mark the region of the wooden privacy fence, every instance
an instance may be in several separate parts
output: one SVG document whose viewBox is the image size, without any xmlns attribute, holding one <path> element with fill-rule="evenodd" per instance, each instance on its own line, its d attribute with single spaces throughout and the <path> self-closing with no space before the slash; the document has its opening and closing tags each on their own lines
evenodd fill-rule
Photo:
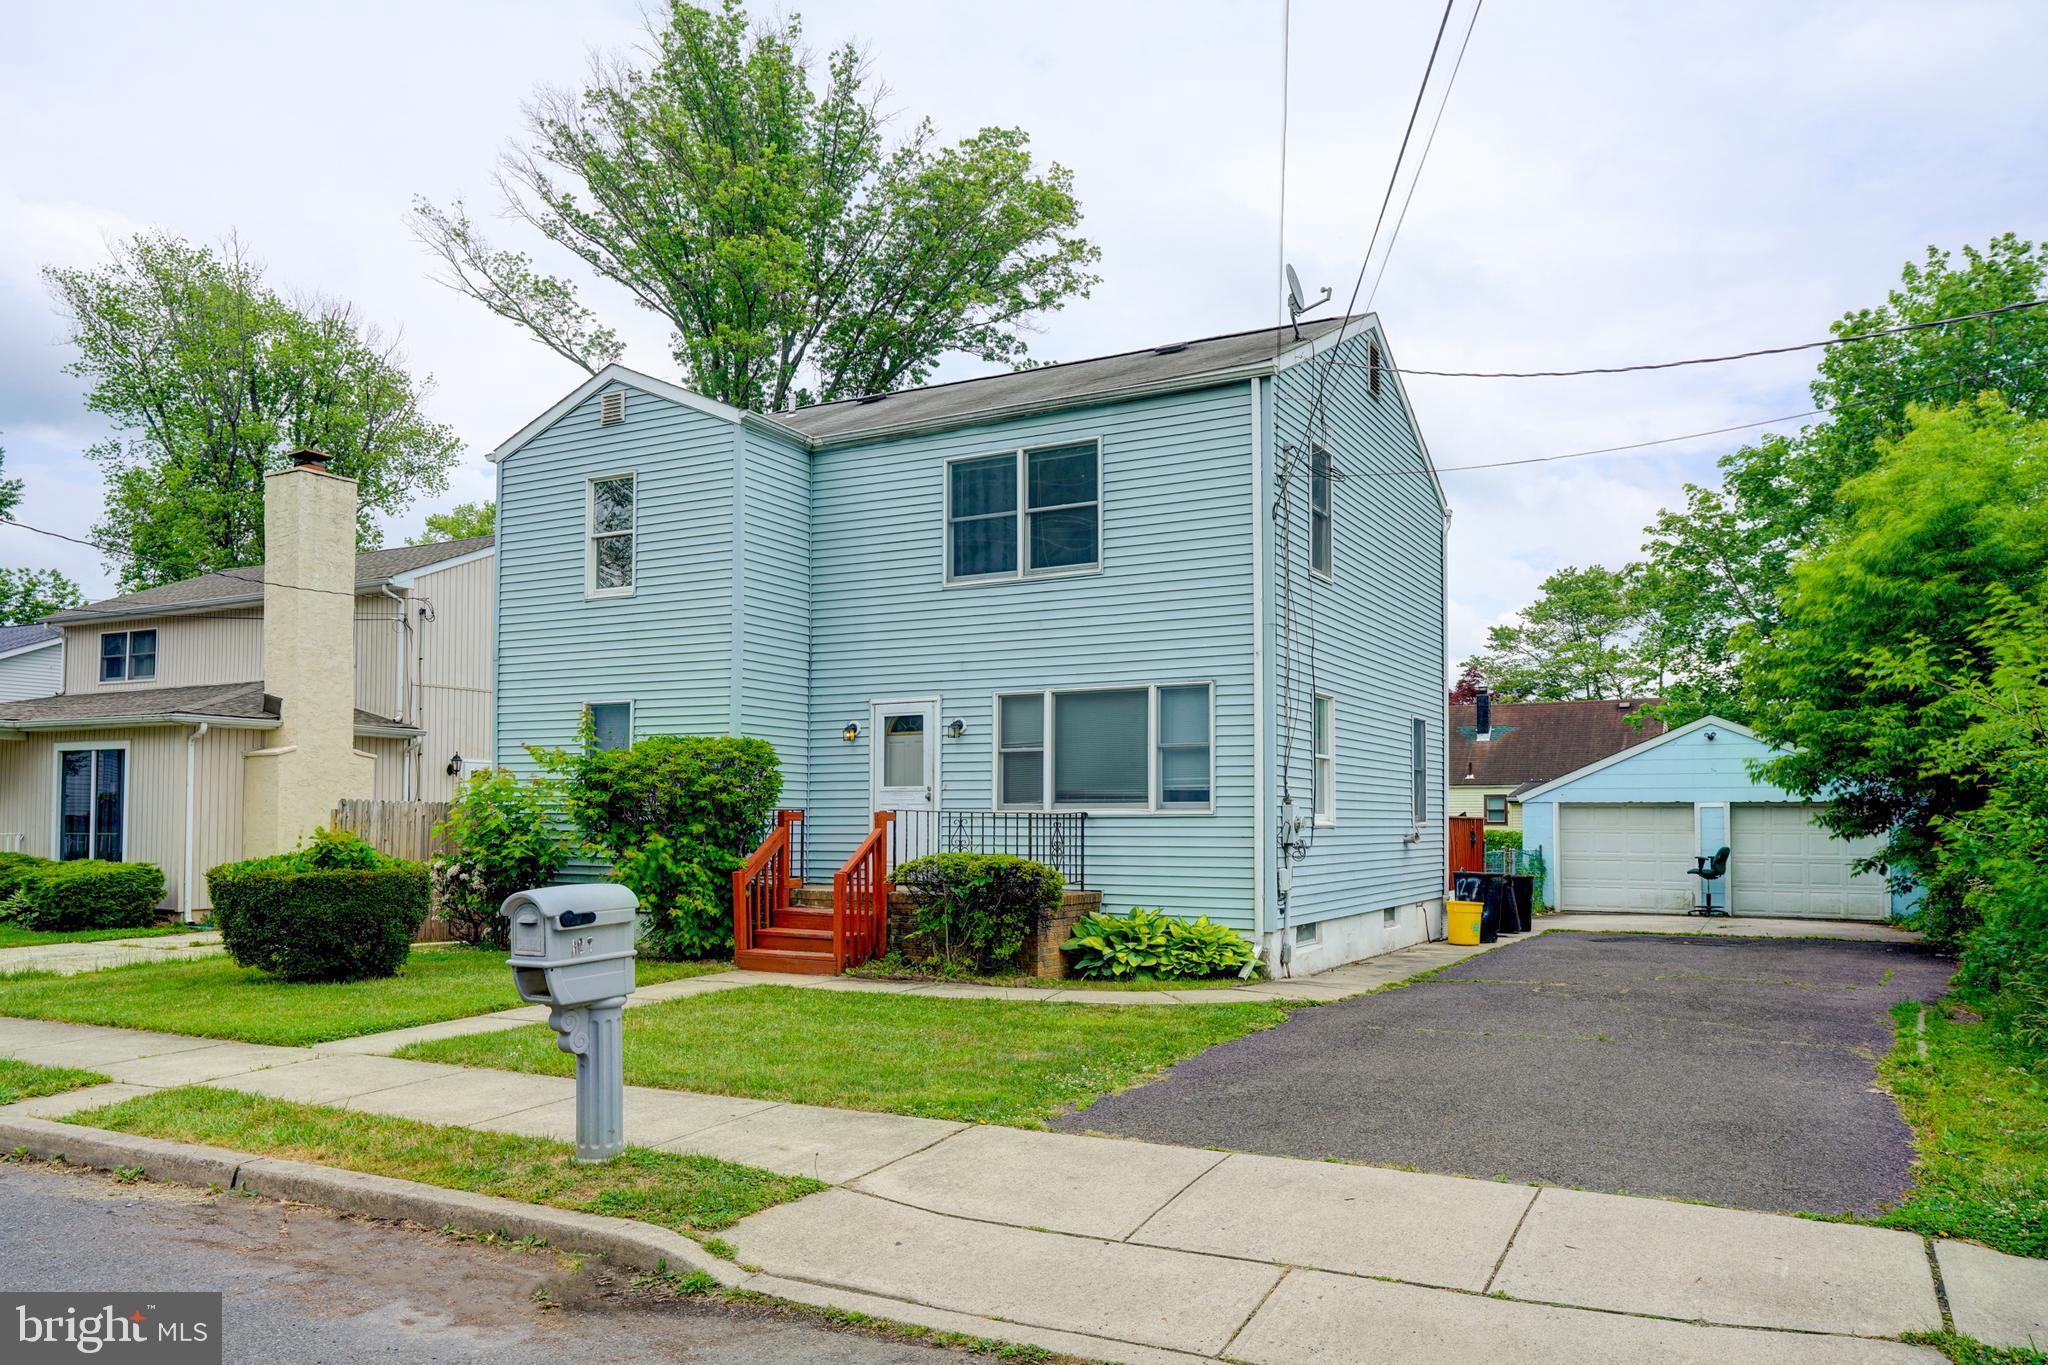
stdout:
<svg viewBox="0 0 2048 1365">
<path fill-rule="evenodd" d="M 352 832 L 382 853 L 413 861 L 426 862 L 450 849 L 446 843 L 435 839 L 432 830 L 446 819 L 450 808 L 447 802 L 342 799 L 332 814 L 331 828 Z M 416 937 L 421 941 L 446 941 L 452 938 L 437 912 L 430 910 Z"/>
</svg>

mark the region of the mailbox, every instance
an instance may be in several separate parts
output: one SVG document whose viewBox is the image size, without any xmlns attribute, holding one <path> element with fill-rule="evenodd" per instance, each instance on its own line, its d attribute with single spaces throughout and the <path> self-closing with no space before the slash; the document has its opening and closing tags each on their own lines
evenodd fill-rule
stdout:
<svg viewBox="0 0 2048 1365">
<path fill-rule="evenodd" d="M 537 888 L 509 896 L 499 910 L 508 922 L 508 960 L 519 996 L 527 1002 L 550 1005 L 548 1024 L 557 1034 L 557 1048 L 576 1057 L 576 1157 L 585 1163 L 606 1160 L 623 1151 L 623 1005 L 635 986 L 635 944 L 638 902 L 631 890 L 608 883 Z"/>
</svg>

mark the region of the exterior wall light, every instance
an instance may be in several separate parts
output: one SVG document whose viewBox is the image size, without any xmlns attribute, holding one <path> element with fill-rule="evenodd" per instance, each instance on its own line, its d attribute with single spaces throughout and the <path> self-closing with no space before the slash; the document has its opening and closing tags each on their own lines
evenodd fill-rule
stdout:
<svg viewBox="0 0 2048 1365">
<path fill-rule="evenodd" d="M 848 722 L 842 730 L 842 737 L 847 744 L 855 742 L 861 730 L 857 723 Z"/>
<path fill-rule="evenodd" d="M 464 769 L 464 760 L 458 752 L 449 761 L 446 768 L 447 774 L 451 776 L 459 776 Z"/>
<path fill-rule="evenodd" d="M 1704 737 L 1706 741 L 1711 742 L 1715 741 L 1718 737 L 1714 729 L 1710 728 L 1705 731 Z"/>
<path fill-rule="evenodd" d="M 964 720 L 959 718 L 955 718 L 948 722 L 946 729 L 949 736 L 955 739 L 961 738 L 966 733 L 966 724 Z"/>
</svg>

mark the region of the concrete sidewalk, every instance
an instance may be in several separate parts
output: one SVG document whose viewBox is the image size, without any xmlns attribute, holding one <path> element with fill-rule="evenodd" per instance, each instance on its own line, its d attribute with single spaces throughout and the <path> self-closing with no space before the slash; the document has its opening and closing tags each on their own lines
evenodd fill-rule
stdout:
<svg viewBox="0 0 2048 1365">
<path fill-rule="evenodd" d="M 1900 1362 L 1940 1357 L 1884 1338 L 1945 1325 L 1937 1275 L 1954 1325 L 2000 1345 L 2048 1338 L 2048 1264 L 1949 1243 L 1932 1256 L 1924 1239 L 1902 1232 L 1634 1198 L 629 1086 L 627 1131 L 638 1144 L 704 1154 L 826 1181 L 835 1189 L 748 1218 L 727 1233 L 758 1291 L 1118 1361 L 1499 1361 Z M 199 1083 L 425 1121 L 566 1138 L 574 1127 L 570 1081 L 340 1052 L 281 1048 L 33 1021 L 0 1020 L 0 1055 L 95 1068 L 116 1082 L 0 1110 L 49 1118 L 162 1086 Z"/>
<path fill-rule="evenodd" d="M 70 975 L 138 962 L 185 961 L 222 952 L 219 933 L 211 931 L 196 932 L 82 942 L 38 944 L 0 949 L 0 974 L 39 971 Z"/>
</svg>

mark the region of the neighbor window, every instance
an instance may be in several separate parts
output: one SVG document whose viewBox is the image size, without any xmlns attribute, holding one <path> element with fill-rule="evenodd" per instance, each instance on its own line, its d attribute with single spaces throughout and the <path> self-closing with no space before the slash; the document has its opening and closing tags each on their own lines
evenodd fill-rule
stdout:
<svg viewBox="0 0 2048 1365">
<path fill-rule="evenodd" d="M 1003 694 L 997 700 L 998 805 L 1005 809 L 1083 809 L 1103 811 L 1196 811 L 1210 808 L 1212 713 L 1208 684 Z"/>
<path fill-rule="evenodd" d="M 1428 786 L 1427 767 L 1428 725 L 1426 719 L 1416 718 L 1411 721 L 1411 809 L 1413 821 L 1419 825 L 1428 817 Z"/>
<path fill-rule="evenodd" d="M 1313 808 L 1315 824 L 1332 826 L 1335 822 L 1336 759 L 1335 752 L 1335 699 L 1328 694 L 1317 694 L 1314 699 L 1313 722 L 1313 761 L 1314 765 Z"/>
<path fill-rule="evenodd" d="M 591 748 L 596 751 L 624 749 L 632 746 L 632 704 L 628 702 L 588 703 L 585 709 L 592 726 Z"/>
<path fill-rule="evenodd" d="M 1504 795 L 1488 795 L 1485 799 L 1485 820 L 1487 824 L 1502 825 L 1508 824 L 1508 798 Z"/>
<path fill-rule="evenodd" d="M 632 593 L 635 582 L 635 533 L 636 515 L 635 476 L 626 474 L 592 479 L 588 484 L 587 523 L 587 592 L 591 595 L 623 595 Z"/>
<path fill-rule="evenodd" d="M 100 638 L 100 681 L 125 681 L 153 679 L 155 673 L 157 632 L 152 630 L 103 633 Z"/>
<path fill-rule="evenodd" d="M 1310 545 L 1311 569 L 1323 577 L 1334 577 L 1333 536 L 1333 483 L 1334 473 L 1330 453 L 1317 445 L 1312 455 Z"/>
<path fill-rule="evenodd" d="M 1100 567 L 1100 463 L 1097 443 L 1087 443 L 958 459 L 947 465 L 947 579 L 966 581 L 1069 572 Z"/>
<path fill-rule="evenodd" d="M 96 859 L 122 862 L 125 852 L 125 788 L 127 752 L 125 746 L 57 747 L 56 844 L 58 860 Z"/>
</svg>

